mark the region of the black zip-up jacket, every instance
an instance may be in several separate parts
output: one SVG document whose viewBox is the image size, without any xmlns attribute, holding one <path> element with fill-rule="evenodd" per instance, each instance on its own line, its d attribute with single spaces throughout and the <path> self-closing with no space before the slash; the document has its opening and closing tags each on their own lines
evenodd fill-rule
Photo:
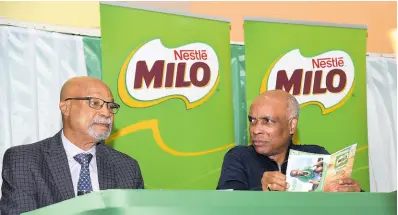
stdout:
<svg viewBox="0 0 398 215">
<path fill-rule="evenodd" d="M 222 189 L 245 190 L 262 190 L 261 181 L 264 172 L 269 171 L 280 171 L 284 174 L 286 174 L 288 152 L 285 158 L 285 161 L 281 167 L 274 161 L 266 156 L 261 155 L 256 152 L 253 146 L 236 146 L 228 151 L 225 156 L 222 167 L 221 174 L 217 188 L 218 190 Z M 290 144 L 289 149 L 318 154 L 329 154 L 329 152 L 323 147 L 315 145 L 300 145 Z"/>
</svg>

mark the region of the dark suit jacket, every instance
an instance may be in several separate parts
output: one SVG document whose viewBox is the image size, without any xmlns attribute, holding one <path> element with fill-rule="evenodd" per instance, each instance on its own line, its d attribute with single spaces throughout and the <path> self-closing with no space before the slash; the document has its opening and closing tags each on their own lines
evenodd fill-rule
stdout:
<svg viewBox="0 0 398 215">
<path fill-rule="evenodd" d="M 2 175 L 3 183 L 1 188 L 2 192 L 2 196 L 0 200 L 0 210 L 2 215 L 15 214 L 19 214 L 23 212 L 29 211 L 59 202 L 75 197 L 70 171 L 65 150 L 62 143 L 60 131 L 53 137 L 31 144 L 18 146 L 10 148 L 4 154 Z M 139 165 L 136 160 L 122 153 L 115 150 L 101 142 L 96 145 L 96 154 L 99 184 L 100 190 L 113 189 L 144 189 L 144 184 Z"/>
</svg>

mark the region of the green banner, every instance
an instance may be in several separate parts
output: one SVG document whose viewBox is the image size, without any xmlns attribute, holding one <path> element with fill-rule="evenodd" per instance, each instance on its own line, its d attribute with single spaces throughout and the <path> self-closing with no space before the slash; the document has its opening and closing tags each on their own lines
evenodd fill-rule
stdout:
<svg viewBox="0 0 398 215">
<path fill-rule="evenodd" d="M 266 90 L 281 89 L 289 92 L 296 97 L 300 104 L 301 109 L 298 130 L 293 139 L 296 143 L 305 144 L 314 144 L 324 146 L 331 154 L 347 146 L 358 143 L 352 175 L 360 184 L 363 189 L 369 191 L 369 178 L 367 142 L 366 82 L 366 45 L 367 31 L 366 26 L 352 25 L 337 25 L 326 23 L 315 23 L 280 20 L 261 20 L 247 18 L 244 23 L 245 35 L 247 107 L 249 107 L 255 97 Z"/>
<path fill-rule="evenodd" d="M 246 91 L 245 87 L 246 83 L 245 64 L 245 60 L 244 45 L 231 45 L 231 63 L 232 71 L 231 69 L 232 77 L 232 82 L 233 86 L 232 89 L 233 93 L 234 121 L 234 127 L 235 139 L 236 145 L 247 145 L 248 141 L 247 131 L 247 127 L 246 120 L 247 122 L 246 107 Z"/>
<path fill-rule="evenodd" d="M 139 162 L 147 189 L 215 189 L 220 173 L 223 157 L 227 150 L 234 146 L 234 132 L 232 98 L 232 82 L 230 58 L 230 28 L 229 21 L 195 17 L 179 14 L 174 14 L 142 8 L 136 8 L 124 3 L 101 3 L 100 8 L 101 19 L 103 80 L 109 85 L 114 94 L 115 100 L 122 107 L 115 117 L 114 131 L 107 141 L 114 148 L 131 156 Z"/>
</svg>

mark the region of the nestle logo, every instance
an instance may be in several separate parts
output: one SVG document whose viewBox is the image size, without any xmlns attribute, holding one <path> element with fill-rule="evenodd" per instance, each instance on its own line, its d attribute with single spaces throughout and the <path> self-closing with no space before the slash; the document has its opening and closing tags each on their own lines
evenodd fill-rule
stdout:
<svg viewBox="0 0 398 215">
<path fill-rule="evenodd" d="M 344 65 L 344 61 L 343 57 L 336 57 L 334 58 L 324 58 L 312 59 L 312 67 L 315 68 L 329 68 L 333 67 L 334 68 L 339 67 L 343 67 Z"/>
<path fill-rule="evenodd" d="M 295 49 L 274 60 L 271 67 L 267 69 L 266 75 L 263 77 L 260 88 L 260 92 L 277 89 L 283 90 L 296 97 L 300 105 L 304 106 L 314 104 L 320 107 L 322 114 L 327 114 L 341 107 L 352 94 L 355 78 L 355 72 L 354 63 L 350 55 L 343 51 L 339 50 L 333 50 L 322 53 L 316 56 L 303 56 L 299 49 Z"/>
<path fill-rule="evenodd" d="M 208 56 L 207 55 L 206 50 L 174 50 L 174 59 L 177 60 L 207 60 Z"/>
<path fill-rule="evenodd" d="M 136 107 L 141 108 L 150 107 L 171 99 L 180 99 L 185 103 L 186 109 L 191 109 L 197 107 L 207 101 L 213 94 L 216 90 L 219 82 L 219 59 L 213 47 L 207 44 L 197 42 L 171 48 L 165 47 L 160 39 L 154 39 L 133 49 L 123 64 L 118 81 L 118 88 L 120 97 L 125 104 L 131 107 Z"/>
</svg>

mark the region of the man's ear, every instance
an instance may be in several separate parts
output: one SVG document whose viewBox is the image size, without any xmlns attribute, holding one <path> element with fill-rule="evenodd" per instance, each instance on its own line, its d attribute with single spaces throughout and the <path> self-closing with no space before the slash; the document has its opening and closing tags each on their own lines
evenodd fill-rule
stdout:
<svg viewBox="0 0 398 215">
<path fill-rule="evenodd" d="M 292 136 L 296 131 L 298 122 L 298 119 L 294 118 L 290 120 L 289 127 L 289 132 Z"/>
<path fill-rule="evenodd" d="M 63 115 L 68 116 L 69 114 L 70 109 L 69 106 L 69 102 L 67 101 L 63 101 L 59 103 L 59 107 L 62 114 Z"/>
</svg>

